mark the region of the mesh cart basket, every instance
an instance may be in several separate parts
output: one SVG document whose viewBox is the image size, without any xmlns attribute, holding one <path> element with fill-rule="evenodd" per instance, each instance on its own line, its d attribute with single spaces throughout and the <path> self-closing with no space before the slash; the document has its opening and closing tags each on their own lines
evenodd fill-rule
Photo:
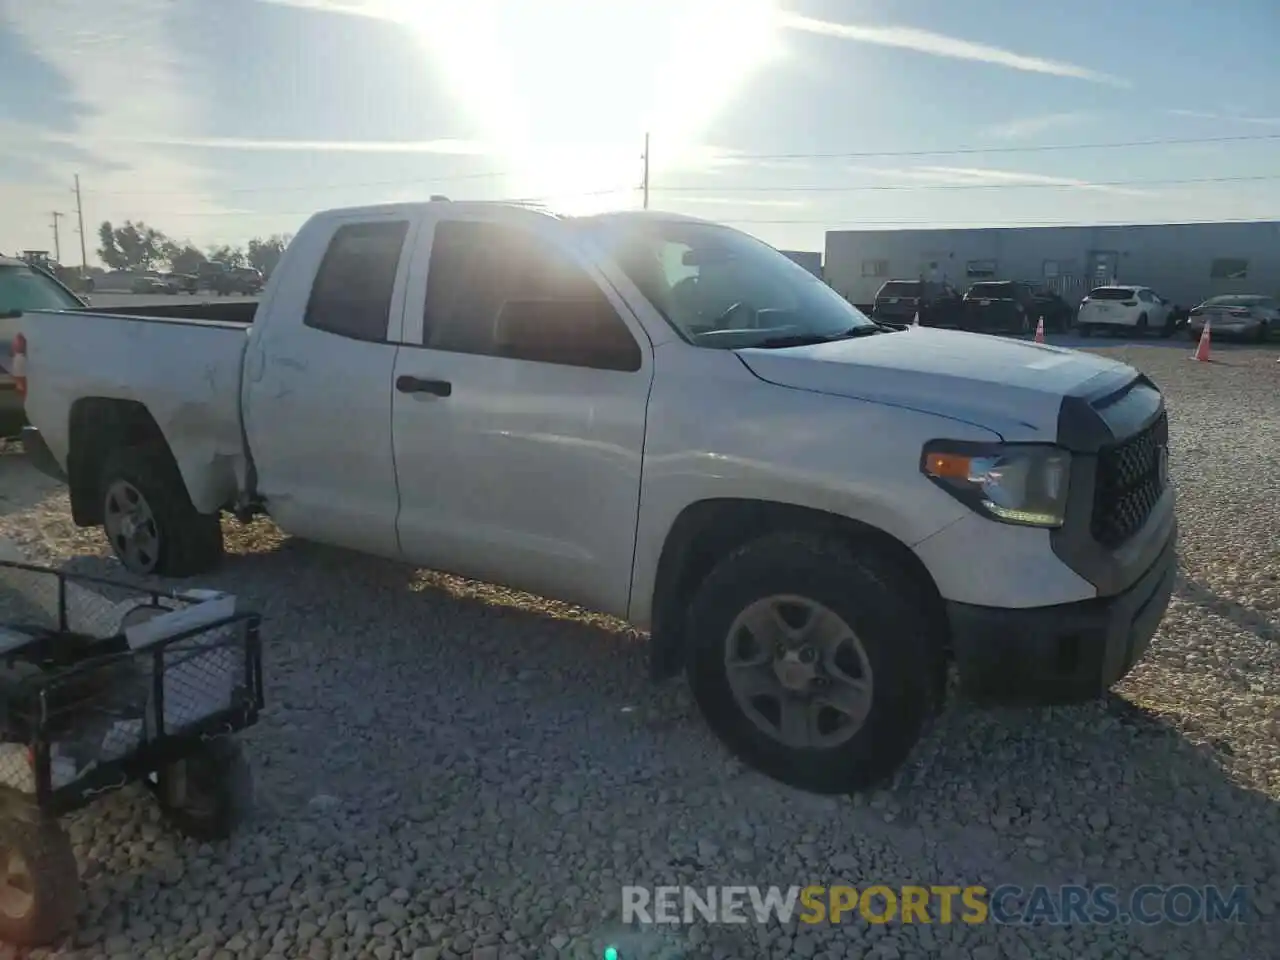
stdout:
<svg viewBox="0 0 1280 960">
<path fill-rule="evenodd" d="M 95 797 L 139 780 L 153 792 L 166 818 L 181 832 L 204 841 L 226 837 L 249 805 L 252 790 L 248 767 L 232 734 L 255 723 L 264 703 L 258 614 L 238 610 L 235 596 L 208 590 L 162 591 L 0 559 L 0 939 L 24 945 L 46 944 L 69 932 L 80 906 L 79 880 L 70 843 L 57 818 L 88 804 Z"/>
</svg>

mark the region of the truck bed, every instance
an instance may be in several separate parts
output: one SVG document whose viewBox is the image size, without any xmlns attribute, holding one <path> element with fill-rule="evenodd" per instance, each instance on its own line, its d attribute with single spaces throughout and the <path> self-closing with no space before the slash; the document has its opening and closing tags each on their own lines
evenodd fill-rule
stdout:
<svg viewBox="0 0 1280 960">
<path fill-rule="evenodd" d="M 38 426 L 55 459 L 65 468 L 75 403 L 118 401 L 142 405 L 166 438 L 185 477 L 196 508 L 209 512 L 234 498 L 244 474 L 246 460 L 241 431 L 240 398 L 242 365 L 254 303 L 198 304 L 104 310 L 30 311 L 15 324 L 27 340 L 28 393 L 25 406 L 29 420 Z M 202 309 L 212 314 L 215 307 L 222 316 L 205 318 L 189 315 Z"/>
<path fill-rule="evenodd" d="M 98 315 L 107 315 L 150 320 L 188 322 L 244 327 L 252 324 L 258 307 L 258 301 L 228 301 L 220 302 L 194 301 L 182 303 L 167 303 L 151 305 L 133 305 L 114 307 L 91 307 L 82 312 Z"/>
</svg>

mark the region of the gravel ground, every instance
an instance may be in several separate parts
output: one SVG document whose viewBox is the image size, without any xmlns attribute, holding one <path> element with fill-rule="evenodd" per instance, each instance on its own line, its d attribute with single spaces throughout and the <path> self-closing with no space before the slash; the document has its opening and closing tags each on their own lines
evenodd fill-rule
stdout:
<svg viewBox="0 0 1280 960">
<path fill-rule="evenodd" d="M 233 557 L 208 584 L 236 591 L 266 616 L 268 713 L 246 739 L 259 785 L 259 814 L 228 845 L 203 846 L 162 831 L 154 805 L 135 790 L 121 791 L 68 820 L 89 896 L 75 955 L 146 958 L 431 958 L 598 957 L 603 941 L 620 942 L 623 956 L 780 958 L 1043 957 L 1257 958 L 1276 955 L 1280 931 L 1280 407 L 1280 367 L 1272 350 L 1217 348 L 1212 366 L 1188 362 L 1189 343 L 1108 348 L 1152 375 L 1169 397 L 1182 536 L 1183 580 L 1148 657 L 1108 702 L 1067 709 L 985 711 L 953 704 L 896 785 L 867 798 L 835 799 L 799 794 L 741 769 L 706 732 L 681 683 L 649 686 L 643 639 L 617 623 L 491 587 L 289 540 L 265 522 L 227 529 Z M 804 884 L 825 882 L 908 884 L 1212 883 L 1250 886 L 1254 918 L 1247 924 L 1030 928 L 848 923 L 838 927 L 721 926 L 625 932 L 619 925 L 621 884 Z M 72 527 L 65 496 L 8 454 L 0 457 L 0 531 L 38 560 L 109 570 L 100 533 Z"/>
</svg>

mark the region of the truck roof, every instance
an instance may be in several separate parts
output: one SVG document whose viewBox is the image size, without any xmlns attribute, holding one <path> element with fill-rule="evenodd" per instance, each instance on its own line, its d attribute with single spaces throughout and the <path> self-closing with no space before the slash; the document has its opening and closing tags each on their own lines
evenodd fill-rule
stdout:
<svg viewBox="0 0 1280 960">
<path fill-rule="evenodd" d="M 567 221 L 597 221 L 601 222 L 621 220 L 654 221 L 712 222 L 700 218 L 662 211 L 626 209 L 579 216 L 570 216 L 538 205 L 507 201 L 472 201 L 428 200 L 424 201 L 390 202 L 352 207 L 334 208 L 316 213 L 313 217 L 322 218 L 385 214 L 415 210 L 437 210 L 448 209 L 463 213 L 470 211 L 502 209 L 510 211 L 517 216 L 544 217 Z"/>
</svg>

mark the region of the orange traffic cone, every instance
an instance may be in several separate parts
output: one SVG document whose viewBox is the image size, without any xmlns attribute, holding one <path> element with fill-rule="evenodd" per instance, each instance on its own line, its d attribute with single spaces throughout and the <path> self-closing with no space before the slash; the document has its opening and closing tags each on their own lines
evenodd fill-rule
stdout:
<svg viewBox="0 0 1280 960">
<path fill-rule="evenodd" d="M 1034 338 L 1034 342 L 1041 344 L 1045 342 L 1044 318 L 1040 317 L 1038 320 Z"/>
<path fill-rule="evenodd" d="M 1210 362 L 1211 340 L 1210 327 L 1211 323 L 1210 319 L 1206 317 L 1205 323 L 1193 359 L 1202 362 Z"/>
<path fill-rule="evenodd" d="M 914 316 L 913 320 L 912 325 L 918 327 L 920 324 L 920 316 L 918 310 Z"/>
</svg>

